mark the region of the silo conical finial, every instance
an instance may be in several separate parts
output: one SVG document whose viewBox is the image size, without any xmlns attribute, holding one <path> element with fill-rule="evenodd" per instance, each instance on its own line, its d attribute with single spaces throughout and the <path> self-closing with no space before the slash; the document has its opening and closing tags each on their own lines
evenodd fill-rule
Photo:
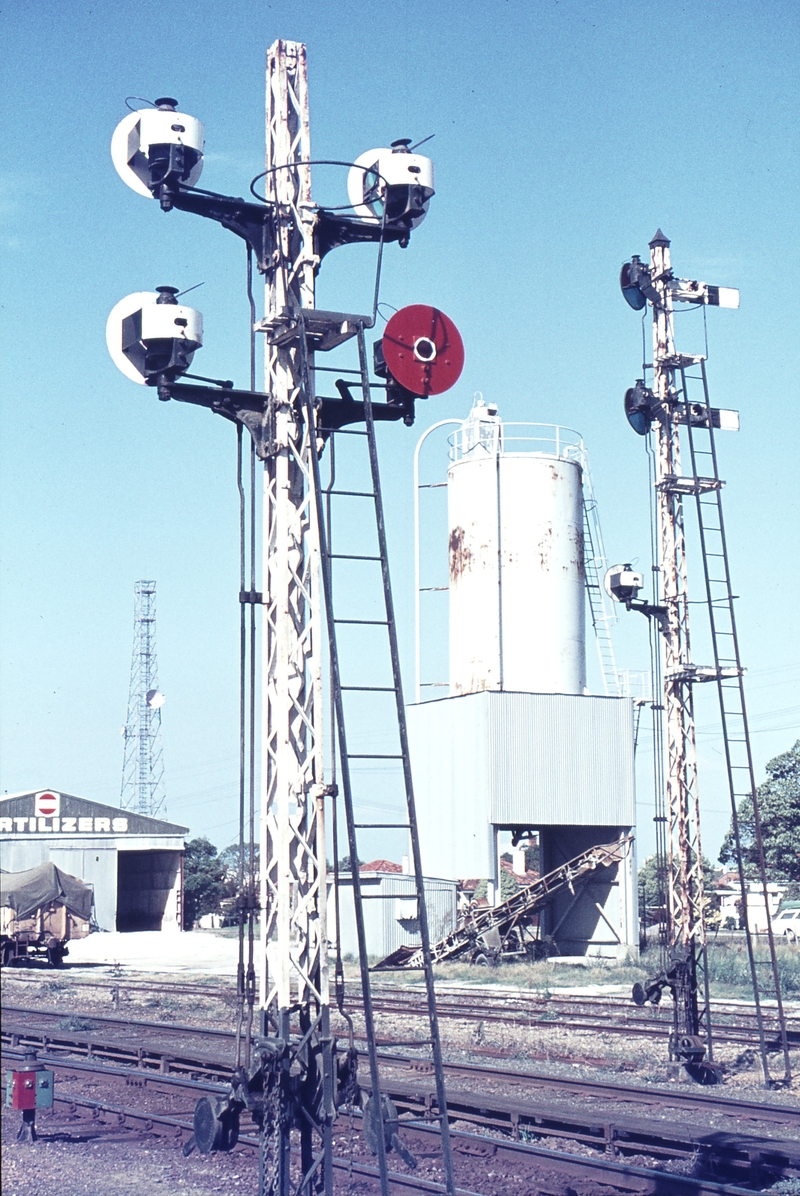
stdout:
<svg viewBox="0 0 800 1196">
<path fill-rule="evenodd" d="M 670 247 L 670 240 L 665 235 L 659 227 L 656 232 L 653 238 L 649 243 L 649 247 L 652 248 L 659 246 L 666 247 Z"/>
</svg>

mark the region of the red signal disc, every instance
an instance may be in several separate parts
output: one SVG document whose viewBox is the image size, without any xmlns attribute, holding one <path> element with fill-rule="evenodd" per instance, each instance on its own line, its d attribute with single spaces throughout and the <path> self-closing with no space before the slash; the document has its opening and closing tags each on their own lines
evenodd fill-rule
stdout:
<svg viewBox="0 0 800 1196">
<path fill-rule="evenodd" d="M 388 322 L 381 342 L 387 367 L 395 380 L 415 395 L 426 396 L 443 393 L 454 385 L 462 372 L 464 361 L 464 348 L 462 339 L 454 323 L 440 310 L 431 306 L 418 304 L 408 306 L 395 313 Z"/>
</svg>

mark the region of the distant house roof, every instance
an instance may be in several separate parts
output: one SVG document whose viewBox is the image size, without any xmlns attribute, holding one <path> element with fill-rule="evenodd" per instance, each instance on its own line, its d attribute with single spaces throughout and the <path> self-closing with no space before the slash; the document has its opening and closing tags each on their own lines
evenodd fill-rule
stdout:
<svg viewBox="0 0 800 1196">
<path fill-rule="evenodd" d="M 539 873 L 534 870 L 530 870 L 523 873 L 518 873 L 514 871 L 512 864 L 508 861 L 500 859 L 500 864 L 501 868 L 510 875 L 522 886 L 530 885 L 539 879 Z"/>
<path fill-rule="evenodd" d="M 734 871 L 727 871 L 715 877 L 713 882 L 715 887 L 729 886 L 735 883 L 738 888 L 739 879 L 738 872 Z"/>
<path fill-rule="evenodd" d="M 403 873 L 403 869 L 401 865 L 395 863 L 384 859 L 378 859 L 368 863 L 361 864 L 359 868 L 360 873 L 361 872 Z"/>
</svg>

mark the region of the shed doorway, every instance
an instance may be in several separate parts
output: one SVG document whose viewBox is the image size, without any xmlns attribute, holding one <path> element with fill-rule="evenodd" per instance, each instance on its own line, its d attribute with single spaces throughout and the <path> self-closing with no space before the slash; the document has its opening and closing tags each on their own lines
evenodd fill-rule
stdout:
<svg viewBox="0 0 800 1196">
<path fill-rule="evenodd" d="M 121 932 L 162 931 L 165 920 L 173 922 L 177 911 L 177 891 L 180 885 L 181 852 L 148 850 L 144 851 L 120 851 L 118 855 L 116 929 Z"/>
</svg>

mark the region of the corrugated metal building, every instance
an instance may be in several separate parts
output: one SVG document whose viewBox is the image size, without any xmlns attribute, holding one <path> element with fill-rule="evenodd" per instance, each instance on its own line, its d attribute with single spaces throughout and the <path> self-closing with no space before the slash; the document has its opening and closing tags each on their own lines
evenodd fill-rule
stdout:
<svg viewBox="0 0 800 1196">
<path fill-rule="evenodd" d="M 360 874 L 368 955 L 382 959 L 402 946 L 418 946 L 420 942 L 417 901 L 413 876 L 405 873 L 362 870 Z M 433 943 L 455 929 L 457 910 L 456 881 L 426 877 L 424 883 L 430 935 Z M 351 875 L 343 872 L 339 879 L 342 954 L 357 957 L 358 951 Z M 329 896 L 329 932 L 333 940 L 335 934 L 333 892 Z"/>
<path fill-rule="evenodd" d="M 46 861 L 94 886 L 95 916 L 100 929 L 112 931 L 180 930 L 182 925 L 183 855 L 188 828 L 50 789 L 0 796 L 0 867 L 7 872 L 23 871 Z"/>
</svg>

